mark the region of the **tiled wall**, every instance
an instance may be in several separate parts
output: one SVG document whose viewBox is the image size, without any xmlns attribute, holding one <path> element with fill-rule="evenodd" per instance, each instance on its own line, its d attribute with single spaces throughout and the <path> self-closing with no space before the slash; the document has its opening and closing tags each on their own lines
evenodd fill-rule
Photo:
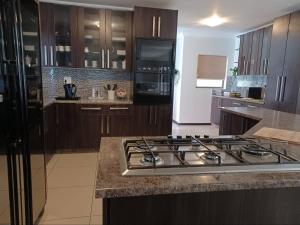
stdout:
<svg viewBox="0 0 300 225">
<path fill-rule="evenodd" d="M 127 91 L 129 98 L 132 96 L 132 89 L 131 74 L 124 72 L 117 72 L 109 70 L 86 69 L 68 68 L 42 68 L 43 78 L 43 89 L 44 99 L 50 99 L 54 98 L 58 96 L 64 96 L 64 91 L 63 87 L 64 81 L 65 76 L 72 77 L 72 81 L 77 87 L 77 96 L 79 96 L 83 99 L 86 99 L 92 95 L 92 87 L 99 91 L 102 97 L 107 98 L 107 91 L 105 91 L 104 86 L 107 84 L 117 84 L 119 88 L 123 88 Z"/>
<path fill-rule="evenodd" d="M 240 92 L 243 97 L 247 97 L 249 87 L 265 87 L 267 83 L 267 76 L 265 75 L 241 75 L 243 76 L 238 76 L 235 78 L 230 77 L 232 76 L 228 76 L 227 80 L 227 84 L 226 91 L 239 92 Z"/>
</svg>

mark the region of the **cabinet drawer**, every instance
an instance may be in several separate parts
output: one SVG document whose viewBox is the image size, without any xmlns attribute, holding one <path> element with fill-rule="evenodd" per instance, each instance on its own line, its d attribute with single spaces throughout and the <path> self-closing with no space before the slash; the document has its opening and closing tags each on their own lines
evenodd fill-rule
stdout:
<svg viewBox="0 0 300 225">
<path fill-rule="evenodd" d="M 106 109 L 105 113 L 106 113 L 110 115 L 132 115 L 133 111 L 132 105 L 110 105 L 106 107 Z"/>
<path fill-rule="evenodd" d="M 104 107 L 100 105 L 79 105 L 79 108 L 80 114 L 102 114 L 104 110 Z"/>
</svg>

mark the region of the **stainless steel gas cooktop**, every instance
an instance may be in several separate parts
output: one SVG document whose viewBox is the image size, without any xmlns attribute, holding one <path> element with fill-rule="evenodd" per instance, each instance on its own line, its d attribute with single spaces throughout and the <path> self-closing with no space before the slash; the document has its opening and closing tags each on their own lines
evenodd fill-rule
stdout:
<svg viewBox="0 0 300 225">
<path fill-rule="evenodd" d="M 195 174 L 216 173 L 240 172 L 277 171 L 300 171 L 300 148 L 295 151 L 290 150 L 288 143 L 280 142 L 276 143 L 263 140 L 236 136 L 224 136 L 213 138 L 206 136 L 201 137 L 197 136 L 175 137 L 169 136 L 165 138 L 142 138 L 134 140 L 123 140 L 124 151 L 121 167 L 123 176 L 138 176 L 161 175 Z"/>
</svg>

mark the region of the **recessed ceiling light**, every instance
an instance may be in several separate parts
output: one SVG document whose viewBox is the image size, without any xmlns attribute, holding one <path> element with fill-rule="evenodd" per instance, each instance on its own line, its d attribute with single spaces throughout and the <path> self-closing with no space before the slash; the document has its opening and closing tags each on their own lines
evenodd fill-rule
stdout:
<svg viewBox="0 0 300 225">
<path fill-rule="evenodd" d="M 215 14 L 215 15 L 212 16 L 204 19 L 200 21 L 201 24 L 212 27 L 218 26 L 228 21 L 227 20 L 226 18 L 223 18 Z"/>
</svg>

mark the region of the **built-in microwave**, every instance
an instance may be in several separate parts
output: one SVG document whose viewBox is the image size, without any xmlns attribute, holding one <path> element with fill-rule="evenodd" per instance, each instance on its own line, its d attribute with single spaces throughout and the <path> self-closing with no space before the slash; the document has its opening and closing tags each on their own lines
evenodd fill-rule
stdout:
<svg viewBox="0 0 300 225">
<path fill-rule="evenodd" d="M 134 84 L 134 102 L 139 103 L 171 103 L 172 99 L 173 91 L 173 78 L 174 74 L 175 54 L 175 40 L 145 39 L 136 39 L 136 56 L 135 61 Z"/>
</svg>

